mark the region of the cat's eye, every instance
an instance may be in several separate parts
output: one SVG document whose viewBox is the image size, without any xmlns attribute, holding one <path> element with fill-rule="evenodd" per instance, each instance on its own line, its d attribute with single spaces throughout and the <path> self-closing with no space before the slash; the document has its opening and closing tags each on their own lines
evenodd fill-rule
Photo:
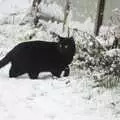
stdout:
<svg viewBox="0 0 120 120">
<path fill-rule="evenodd" d="M 62 48 L 62 45 L 60 43 L 59 47 Z"/>
<path fill-rule="evenodd" d="M 63 47 L 68 48 L 68 45 L 66 45 Z"/>
</svg>

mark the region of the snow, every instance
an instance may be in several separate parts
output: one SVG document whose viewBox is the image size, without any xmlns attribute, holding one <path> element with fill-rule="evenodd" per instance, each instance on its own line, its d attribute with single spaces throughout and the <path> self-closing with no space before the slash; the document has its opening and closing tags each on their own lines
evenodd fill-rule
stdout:
<svg viewBox="0 0 120 120">
<path fill-rule="evenodd" d="M 15 13 L 16 12 L 29 7 L 31 5 L 32 1 L 33 0 L 0 0 L 0 13 L 5 14 Z"/>
<path fill-rule="evenodd" d="M 33 80 L 27 79 L 27 75 L 17 78 L 10 79 L 7 75 L 8 68 L 11 66 L 9 65 L 4 68 L 4 71 L 0 72 L 0 102 L 0 119 L 3 120 L 22 120 L 20 119 L 27 120 L 34 120 L 32 119 L 40 120 L 38 119 L 47 120 L 81 120 L 79 119 L 86 120 L 101 120 L 108 119 L 110 120 L 111 114 L 109 117 L 109 112 L 107 117 L 105 117 L 100 115 L 100 110 L 99 112 L 98 106 L 103 106 L 99 103 L 96 103 L 93 98 L 89 101 L 89 97 L 91 93 L 87 90 L 89 85 L 85 84 L 89 80 L 84 78 L 80 80 L 76 77 L 79 77 L 79 75 L 73 76 L 72 75 L 66 78 L 54 79 L 54 81 L 51 77 L 47 76 L 49 77 L 45 79 Z M 66 85 L 66 80 L 67 82 L 69 79 L 70 83 Z M 105 95 L 102 97 L 106 97 Z"/>
<path fill-rule="evenodd" d="M 54 2 L 54 3 L 49 5 L 48 3 L 48 5 L 43 3 L 42 1 L 40 5 L 41 6 L 39 6 L 42 13 L 46 13 L 44 14 L 51 16 L 56 16 L 56 18 L 64 19 L 63 18 L 63 8 L 58 5 Z"/>
<path fill-rule="evenodd" d="M 87 31 L 88 33 L 92 33 L 90 32 L 94 30 L 94 24 L 91 19 L 92 18 L 87 18 L 85 22 L 83 23 L 81 23 L 77 21 L 71 21 L 70 26 L 70 28 L 77 28 L 83 31 Z"/>
<path fill-rule="evenodd" d="M 88 71 L 80 70 L 71 67 L 71 71 L 70 76 L 66 77 L 58 78 L 52 78 L 50 73 L 41 73 L 38 80 L 33 80 L 29 79 L 27 75 L 24 75 L 17 78 L 9 78 L 8 75 L 10 64 L 0 69 L 0 120 L 120 120 L 120 95 L 119 91 L 120 91 L 119 87 L 111 89 L 100 88 L 94 87 L 96 85 L 93 79 L 93 75 L 88 75 Z M 8 24 L 0 24 L 0 59 L 11 49 L 17 44 L 23 41 L 29 40 L 29 35 L 35 33 L 34 39 L 45 40 L 51 40 L 50 38 L 49 31 L 54 31 L 61 34 L 62 24 L 52 23 L 46 23 L 47 32 L 42 29 L 38 29 L 34 28 L 29 25 L 21 26 L 17 24 L 12 24 L 11 22 Z M 4 13 L 8 14 L 12 12 L 12 13 L 20 10 L 28 8 L 31 4 L 31 0 L 0 0 L 0 12 L 1 14 L 0 19 L 6 19 L 1 15 Z M 70 28 L 77 28 L 84 31 L 91 32 L 93 30 L 94 26 L 90 18 L 89 18 L 83 23 L 75 22 L 70 20 Z M 59 10 L 61 10 L 54 4 L 56 11 L 62 14 Z M 47 6 L 52 10 L 51 6 Z M 111 52 L 107 54 L 112 54 L 112 50 Z M 23 16 L 22 14 L 19 16 Z M 6 8 L 7 5 L 7 10 Z M 12 5 L 12 10 L 11 8 Z M 53 13 L 56 14 L 58 13 Z"/>
</svg>

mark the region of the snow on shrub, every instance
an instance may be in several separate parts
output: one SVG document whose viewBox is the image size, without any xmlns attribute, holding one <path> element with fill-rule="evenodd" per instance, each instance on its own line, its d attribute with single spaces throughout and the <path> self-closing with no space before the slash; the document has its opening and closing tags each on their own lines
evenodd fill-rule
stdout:
<svg viewBox="0 0 120 120">
<path fill-rule="evenodd" d="M 106 39 L 100 38 L 100 37 L 96 38 L 88 33 L 80 31 L 80 34 L 77 30 L 76 41 L 77 39 L 76 45 L 77 49 L 75 58 L 74 63 L 74 64 L 77 68 L 85 70 L 89 70 L 92 72 L 93 78 L 97 83 L 96 82 L 96 87 L 104 87 L 111 88 L 117 86 L 120 80 L 119 78 L 120 76 L 120 51 L 119 47 L 115 47 L 114 49 L 114 39 L 113 42 L 111 45 L 103 42 Z M 109 36 L 112 40 L 112 36 L 110 33 Z M 100 43 L 100 39 L 103 41 L 101 42 Z M 110 46 L 109 48 L 108 50 L 108 46 Z M 95 74 L 98 73 L 100 74 Z"/>
<path fill-rule="evenodd" d="M 90 70 L 93 70 L 95 66 L 98 66 L 98 60 L 99 56 L 104 49 L 100 43 L 99 43 L 95 37 L 86 32 L 79 31 L 79 32 L 77 31 L 75 35 L 75 40 L 77 41 L 76 43 L 76 47 L 77 51 L 76 49 L 75 63 L 73 63 L 77 66 L 79 67 L 77 68 L 85 69 L 89 69 L 90 67 Z"/>
</svg>

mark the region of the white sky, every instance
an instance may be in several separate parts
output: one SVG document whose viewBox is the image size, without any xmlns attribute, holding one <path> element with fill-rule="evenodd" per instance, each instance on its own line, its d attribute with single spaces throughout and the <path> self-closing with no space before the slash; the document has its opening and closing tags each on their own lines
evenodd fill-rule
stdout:
<svg viewBox="0 0 120 120">
<path fill-rule="evenodd" d="M 31 5 L 31 1 L 33 0 L 0 0 L 0 13 L 5 14 L 13 13 L 18 10 L 22 9 L 27 8 Z"/>
</svg>

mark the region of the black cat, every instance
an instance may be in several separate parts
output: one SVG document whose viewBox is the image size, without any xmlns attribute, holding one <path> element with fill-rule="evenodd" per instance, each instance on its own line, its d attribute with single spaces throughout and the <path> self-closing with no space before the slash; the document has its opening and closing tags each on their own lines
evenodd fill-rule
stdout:
<svg viewBox="0 0 120 120">
<path fill-rule="evenodd" d="M 0 62 L 0 68 L 9 63 L 10 61 L 11 63 L 11 67 L 9 73 L 9 77 L 16 77 L 21 75 L 25 73 L 29 73 L 28 74 L 31 79 L 37 79 L 39 73 L 42 72 L 50 72 L 55 76 L 60 77 L 62 71 L 64 71 L 64 76 L 68 76 L 69 74 L 69 67 L 68 65 L 72 62 L 74 54 L 75 54 L 75 43 L 73 37 L 69 38 L 65 38 L 58 36 L 59 40 L 59 42 L 54 42 L 36 41 L 24 42 L 19 44 L 12 49 Z"/>
</svg>

